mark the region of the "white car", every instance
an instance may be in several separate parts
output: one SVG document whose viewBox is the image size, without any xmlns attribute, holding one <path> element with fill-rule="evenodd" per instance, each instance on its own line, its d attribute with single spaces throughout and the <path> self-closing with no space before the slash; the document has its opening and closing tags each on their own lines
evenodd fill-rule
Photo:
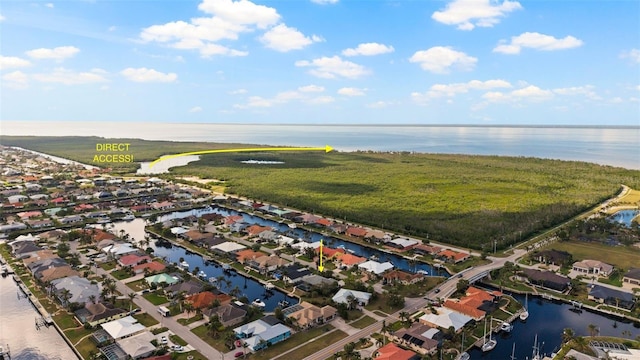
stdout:
<svg viewBox="0 0 640 360">
<path fill-rule="evenodd" d="M 173 351 L 179 352 L 177 351 L 181 351 L 183 350 L 183 346 L 179 345 L 172 345 L 171 348 Z"/>
<path fill-rule="evenodd" d="M 160 343 L 165 344 L 169 343 L 168 342 L 168 340 L 166 336 L 162 336 L 160 339 Z"/>
</svg>

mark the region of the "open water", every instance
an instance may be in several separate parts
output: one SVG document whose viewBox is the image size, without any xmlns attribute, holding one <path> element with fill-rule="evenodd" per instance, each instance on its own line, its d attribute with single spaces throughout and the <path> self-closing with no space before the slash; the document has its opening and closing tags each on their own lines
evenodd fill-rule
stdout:
<svg viewBox="0 0 640 360">
<path fill-rule="evenodd" d="M 431 125 L 274 125 L 252 124 L 213 124 L 118 122 L 95 122 L 3 121 L 0 132 L 4 135 L 78 136 L 98 136 L 110 138 L 138 138 L 151 140 L 193 141 L 300 146 L 315 147 L 329 145 L 340 151 L 370 150 L 377 151 L 411 151 L 427 153 L 443 153 L 535 157 L 542 158 L 583 161 L 640 170 L 640 127 L 562 127 L 526 126 L 453 126 Z M 130 152 L 135 155 L 135 147 Z"/>
</svg>

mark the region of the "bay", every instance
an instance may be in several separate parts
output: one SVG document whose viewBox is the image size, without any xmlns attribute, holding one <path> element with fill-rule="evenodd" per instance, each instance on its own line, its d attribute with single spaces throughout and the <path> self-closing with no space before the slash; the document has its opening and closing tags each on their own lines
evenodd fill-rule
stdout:
<svg viewBox="0 0 640 360">
<path fill-rule="evenodd" d="M 31 121 L 27 122 L 3 121 L 1 125 L 1 133 L 5 135 L 68 136 L 98 136 L 110 138 L 139 138 L 149 140 L 191 141 L 262 144 L 278 146 L 319 146 L 330 145 L 338 151 L 408 151 L 415 152 L 535 157 L 553 159 L 582 161 L 640 170 L 640 127 L 578 127 L 515 126 L 385 125 L 291 125 L 246 124 L 119 122 L 65 122 Z"/>
</svg>

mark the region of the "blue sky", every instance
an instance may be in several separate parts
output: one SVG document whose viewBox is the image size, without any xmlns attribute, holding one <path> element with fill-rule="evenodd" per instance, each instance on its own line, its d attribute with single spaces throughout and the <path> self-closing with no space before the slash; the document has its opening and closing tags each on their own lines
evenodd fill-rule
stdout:
<svg viewBox="0 0 640 360">
<path fill-rule="evenodd" d="M 431 124 L 640 125 L 640 1 L 493 1 L 485 0 L 424 1 L 340 0 L 255 1 L 239 0 L 164 1 L 53 1 L 49 2 L 3 1 L 0 5 L 0 120 L 63 120 L 243 123 Z"/>
</svg>

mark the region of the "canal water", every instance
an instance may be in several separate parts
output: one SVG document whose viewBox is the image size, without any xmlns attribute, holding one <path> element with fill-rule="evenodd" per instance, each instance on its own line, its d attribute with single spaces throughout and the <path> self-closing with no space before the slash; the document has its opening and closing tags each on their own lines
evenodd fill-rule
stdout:
<svg viewBox="0 0 640 360">
<path fill-rule="evenodd" d="M 507 335 L 503 333 L 493 334 L 493 338 L 497 340 L 497 345 L 492 351 L 485 353 L 476 348 L 469 352 L 472 360 L 503 360 L 510 359 L 514 342 L 516 343 L 515 352 L 515 359 L 520 360 L 531 359 L 536 335 L 537 335 L 540 352 L 548 355 L 559 350 L 562 341 L 561 336 L 565 328 L 572 328 L 577 336 L 590 336 L 589 325 L 594 324 L 599 331 L 599 335 L 620 337 L 634 339 L 640 335 L 640 324 L 618 320 L 584 310 L 576 313 L 570 304 L 559 303 L 537 298 L 528 297 L 528 310 L 530 315 L 525 323 L 517 319 L 513 322 L 514 327 L 511 333 Z M 513 295 L 521 303 L 525 303 L 525 296 Z"/>
<path fill-rule="evenodd" d="M 19 289 L 11 276 L 0 277 L 0 345 L 9 346 L 12 360 L 65 360 L 78 359 L 74 353 L 53 326 L 36 328 L 35 321 L 39 314 L 30 302 Z"/>
</svg>

